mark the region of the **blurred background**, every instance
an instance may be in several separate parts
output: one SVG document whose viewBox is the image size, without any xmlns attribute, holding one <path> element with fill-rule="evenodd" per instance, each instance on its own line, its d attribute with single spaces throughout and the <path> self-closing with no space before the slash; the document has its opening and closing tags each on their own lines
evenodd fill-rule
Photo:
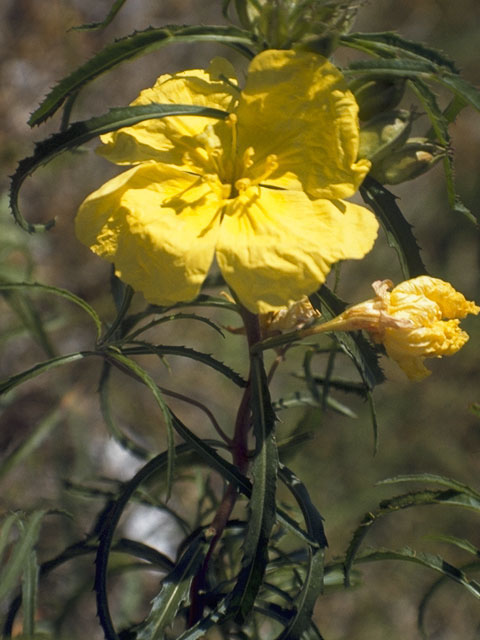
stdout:
<svg viewBox="0 0 480 640">
<path fill-rule="evenodd" d="M 72 26 L 102 20 L 112 4 L 105 0 L 4 0 L 0 5 L 0 280 L 28 279 L 68 289 L 90 302 L 108 323 L 115 315 L 109 292 L 109 267 L 76 241 L 73 229 L 75 211 L 85 196 L 118 171 L 87 149 L 61 156 L 26 181 L 21 198 L 22 213 L 33 223 L 56 218 L 52 232 L 29 236 L 14 225 L 7 206 L 8 180 L 20 159 L 32 154 L 33 144 L 59 128 L 59 115 L 32 132 L 25 122 L 53 85 L 112 40 L 150 26 L 223 22 L 220 0 L 130 0 L 107 29 L 90 33 L 71 31 Z M 433 375 L 421 383 L 410 383 L 393 363 L 382 361 L 388 381 L 375 390 L 380 445 L 375 457 L 369 408 L 362 400 L 337 394 L 337 398 L 351 408 L 355 418 L 316 408 L 293 410 L 279 425 L 279 438 L 285 437 L 299 425 L 315 436 L 288 461 L 306 484 L 326 521 L 330 560 L 343 553 L 351 535 L 365 512 L 375 509 L 381 499 L 404 491 L 405 486 L 376 486 L 377 481 L 399 474 L 427 472 L 450 476 L 479 489 L 480 423 L 470 406 L 480 400 L 478 356 L 480 333 L 478 318 L 462 322 L 472 339 L 457 356 L 428 363 Z M 38 554 L 45 560 L 90 529 L 102 496 L 94 497 L 99 487 L 107 493 L 115 480 L 132 477 L 139 463 L 111 441 L 101 419 L 96 394 L 101 364 L 85 361 L 38 377 L 1 401 L 0 454 L 6 457 L 43 424 L 38 441 L 29 456 L 1 475 L 0 513 L 43 506 L 64 508 L 72 516 L 46 518 Z M 422 568 L 389 562 L 362 568 L 363 585 L 347 592 L 328 593 L 317 602 L 316 619 L 325 639 L 380 640 L 419 637 L 416 624 L 419 601 L 436 576 Z M 478 231 L 467 219 L 449 209 L 440 165 L 408 185 L 391 188 L 405 217 L 412 224 L 429 273 L 448 280 L 469 299 L 480 301 L 480 259 Z M 404 37 L 441 49 L 456 61 L 467 81 L 480 85 L 478 57 L 480 6 L 477 0 L 371 0 L 360 9 L 354 31 L 396 30 Z M 62 354 L 91 348 L 95 336 L 91 321 L 66 302 L 49 295 L 0 298 L 0 377 L 4 379 L 55 353 Z M 235 54 L 224 48 L 198 44 L 174 45 L 121 66 L 97 80 L 79 95 L 72 120 L 80 120 L 130 102 L 162 73 L 205 65 L 216 54 L 236 60 Z M 366 543 L 393 548 L 407 546 L 440 554 L 458 566 L 472 557 L 430 537 L 433 532 L 465 538 L 480 548 L 478 515 L 435 505 L 392 514 L 374 527 Z M 91 558 L 48 578 L 49 596 L 40 601 L 40 617 L 61 617 L 61 599 L 71 598 L 70 614 L 61 623 L 62 638 L 103 637 L 95 619 L 91 581 Z M 153 451 L 163 450 L 166 435 L 150 395 L 119 374 L 112 384 L 115 412 L 124 429 Z M 438 590 L 427 615 L 427 627 L 436 640 L 480 637 L 479 602 L 453 583 Z M 458 190 L 467 206 L 480 216 L 480 114 L 467 107 L 451 128 L 456 160 Z M 171 361 L 168 372 L 162 363 L 147 363 L 154 375 L 175 389 L 180 377 L 182 391 L 208 403 L 222 424 L 233 420 L 228 408 L 236 404 L 237 390 L 215 378 L 205 378 L 205 387 L 198 388 L 199 368 Z M 393 253 L 381 235 L 373 252 L 366 259 L 343 267 L 339 295 L 352 303 L 371 297 L 370 282 L 380 278 L 402 279 Z M 212 332 L 188 323 L 175 323 L 175 327 L 163 329 L 157 340 L 207 349 L 244 372 L 241 338 L 232 336 L 211 346 Z M 148 511 L 124 525 L 126 534 L 151 542 L 172 555 L 178 533 L 174 521 L 154 519 Z M 273 386 L 274 397 L 285 396 L 299 387 L 294 374 L 302 361 L 294 352 Z M 146 607 L 151 594 L 137 591 L 118 586 L 118 611 Z M 50 340 L 34 339 L 23 327 L 33 313 L 43 318 Z M 185 420 L 194 420 L 199 432 L 213 436 L 207 420 L 178 403 L 173 405 Z M 345 64 L 354 54 L 346 49 L 335 53 L 337 63 Z M 144 308 L 142 296 L 135 296 L 134 308 Z M 408 108 L 414 101 L 412 93 L 404 99 Z M 189 496 L 175 497 L 178 505 Z M 226 324 L 235 320 L 219 317 Z"/>
</svg>

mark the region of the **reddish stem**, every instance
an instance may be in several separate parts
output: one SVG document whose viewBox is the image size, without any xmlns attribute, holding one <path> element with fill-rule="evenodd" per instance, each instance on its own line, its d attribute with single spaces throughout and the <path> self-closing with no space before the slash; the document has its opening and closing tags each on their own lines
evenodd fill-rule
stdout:
<svg viewBox="0 0 480 640">
<path fill-rule="evenodd" d="M 221 502 L 207 532 L 207 536 L 211 535 L 210 545 L 202 565 L 192 582 L 191 589 L 191 604 L 189 614 L 189 627 L 196 623 L 202 616 L 205 603 L 206 583 L 206 576 L 209 564 L 215 548 L 227 525 L 238 498 L 238 489 L 230 483 L 226 488 Z M 230 448 L 233 461 L 241 473 L 246 473 L 249 461 L 248 448 L 248 436 L 251 426 L 251 409 L 250 405 L 251 393 L 251 355 L 250 360 L 250 370 L 247 384 L 242 397 L 237 414 L 234 432 Z M 245 327 L 249 351 L 261 338 L 258 317 L 241 306 L 241 313 Z"/>
</svg>

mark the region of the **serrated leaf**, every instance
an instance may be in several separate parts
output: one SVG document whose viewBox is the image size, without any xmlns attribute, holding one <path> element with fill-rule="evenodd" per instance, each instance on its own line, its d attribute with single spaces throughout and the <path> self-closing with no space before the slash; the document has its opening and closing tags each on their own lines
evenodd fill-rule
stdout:
<svg viewBox="0 0 480 640">
<path fill-rule="evenodd" d="M 16 375 L 12 376 L 0 383 L 0 395 L 9 391 L 21 384 L 45 372 L 63 365 L 72 363 L 92 355 L 99 355 L 95 352 L 86 352 L 79 352 L 53 358 L 38 364 Z"/>
<path fill-rule="evenodd" d="M 16 171 L 11 180 L 10 193 L 10 206 L 16 221 L 25 231 L 32 232 L 49 229 L 54 225 L 54 220 L 41 224 L 35 225 L 27 222 L 19 211 L 18 202 L 19 191 L 25 179 L 41 166 L 47 163 L 64 151 L 71 150 L 100 135 L 123 127 L 132 126 L 147 119 L 161 118 L 173 115 L 199 115 L 219 119 L 225 118 L 228 114 L 222 110 L 191 105 L 170 105 L 151 103 L 152 104 L 110 109 L 107 113 L 84 121 L 74 122 L 64 131 L 59 132 L 36 144 L 33 156 L 23 159 L 19 164 Z"/>
<path fill-rule="evenodd" d="M 173 479 L 175 449 L 173 429 L 173 421 L 171 412 L 164 400 L 160 389 L 148 372 L 132 359 L 114 349 L 108 349 L 105 353 L 106 359 L 113 364 L 119 366 L 120 370 L 126 370 L 148 387 L 161 411 L 165 421 L 167 436 L 168 455 L 167 476 L 167 500 L 170 495 Z"/>
<path fill-rule="evenodd" d="M 480 598 L 480 585 L 477 581 L 471 580 L 458 568 L 450 564 L 438 555 L 428 553 L 418 552 L 412 549 L 407 548 L 395 551 L 380 549 L 363 554 L 356 559 L 356 563 L 362 563 L 374 561 L 393 560 L 399 560 L 412 562 L 433 570 L 449 578 L 465 587 L 475 597 Z"/>
<path fill-rule="evenodd" d="M 417 474 L 407 478 L 425 481 L 428 476 L 439 479 L 439 484 L 448 484 L 449 488 L 445 490 L 423 490 L 400 495 L 382 501 L 377 510 L 366 513 L 360 524 L 355 531 L 347 549 L 344 566 L 345 572 L 345 581 L 348 586 L 348 575 L 364 539 L 373 524 L 380 518 L 395 511 L 416 506 L 422 506 L 440 504 L 465 507 L 480 511 L 480 501 L 476 496 L 468 494 L 457 488 L 453 488 L 452 484 L 463 486 L 455 481 L 430 474 Z M 396 479 L 390 479 L 384 482 L 402 481 L 399 475 Z"/>
<path fill-rule="evenodd" d="M 466 101 L 478 111 L 480 111 L 480 90 L 460 76 L 445 72 L 438 75 L 438 77 L 432 78 L 450 90 L 462 100 Z"/>
<path fill-rule="evenodd" d="M 427 537 L 433 540 L 447 543 L 455 546 L 460 549 L 480 558 L 480 549 L 468 540 L 454 536 L 447 535 L 441 534 L 433 534 Z"/>
<path fill-rule="evenodd" d="M 162 28 L 149 28 L 117 40 L 110 44 L 71 74 L 57 84 L 31 116 L 29 122 L 30 126 L 38 125 L 53 114 L 70 94 L 77 92 L 85 85 L 123 62 L 130 61 L 137 57 L 157 50 L 162 47 L 172 43 L 215 42 L 229 46 L 247 54 L 253 42 L 249 33 L 233 26 L 200 26 L 170 26 Z"/>
<path fill-rule="evenodd" d="M 441 52 L 417 42 L 407 40 L 393 32 L 380 32 L 378 33 L 352 33 L 340 36 L 340 42 L 345 45 L 365 51 L 373 55 L 378 55 L 389 58 L 391 57 L 410 56 L 427 60 L 437 65 L 446 67 L 454 73 L 458 71 L 454 62 Z"/>
<path fill-rule="evenodd" d="M 312 396 L 311 394 L 297 391 L 285 397 L 278 399 L 271 404 L 275 411 L 304 406 L 315 407 L 321 407 L 323 403 Z M 357 414 L 345 404 L 328 395 L 326 399 L 326 405 L 335 412 L 350 418 L 358 418 Z"/>
<path fill-rule="evenodd" d="M 348 68 L 344 70 L 344 75 L 347 77 L 353 73 L 357 72 L 368 73 L 371 75 L 382 75 L 397 76 L 409 78 L 420 77 L 424 79 L 431 78 L 439 71 L 438 66 L 425 60 L 411 59 L 394 59 L 359 60 L 351 62 Z"/>
<path fill-rule="evenodd" d="M 153 320 L 125 336 L 125 341 L 130 341 L 142 333 L 156 326 L 169 322 L 177 320 L 193 320 L 204 323 L 212 328 L 223 337 L 226 337 L 221 327 L 214 321 L 207 317 L 194 313 L 188 313 L 180 312 L 178 313 L 173 313 Z"/>
<path fill-rule="evenodd" d="M 44 285 L 39 283 L 28 283 L 22 282 L 20 283 L 0 283 L 0 291 L 16 291 L 29 290 L 38 291 L 55 295 L 64 298 L 83 309 L 91 318 L 96 326 L 97 334 L 97 338 L 100 337 L 102 325 L 100 318 L 94 309 L 84 300 L 68 290 L 48 285 Z"/>
<path fill-rule="evenodd" d="M 391 484 L 407 482 L 424 482 L 438 484 L 446 487 L 452 490 L 464 493 L 480 501 L 480 492 L 466 484 L 448 477 L 429 473 L 419 473 L 417 474 L 407 474 L 394 476 L 378 482 L 377 484 Z"/>
<path fill-rule="evenodd" d="M 174 355 L 189 358 L 200 362 L 218 371 L 231 380 L 239 387 L 244 387 L 248 384 L 245 379 L 227 365 L 210 355 L 188 347 L 171 345 L 155 345 L 138 341 L 132 342 L 134 346 L 122 348 L 122 352 L 128 355 L 143 355 L 150 354 L 162 357 L 168 355 Z"/>
<path fill-rule="evenodd" d="M 204 559 L 207 547 L 206 537 L 202 533 L 194 539 L 184 552 L 174 569 L 162 582 L 162 589 L 152 602 L 152 607 L 146 619 L 137 630 L 136 640 L 159 640 L 164 638 L 164 631 L 173 621 L 181 605 L 188 600 L 191 581 Z"/>
<path fill-rule="evenodd" d="M 77 31 L 87 31 L 96 30 L 104 28 L 110 24 L 127 0 L 115 0 L 110 10 L 107 15 L 103 21 L 99 22 L 90 23 L 72 27 L 72 30 Z"/>
<path fill-rule="evenodd" d="M 467 103 L 457 95 L 451 103 L 447 116 L 442 112 L 436 100 L 435 95 L 424 82 L 418 79 L 410 81 L 410 85 L 422 103 L 432 125 L 432 129 L 438 140 L 446 147 L 450 147 L 450 138 L 448 130 L 448 123 Z M 450 206 L 453 210 L 466 216 L 471 222 L 478 223 L 475 217 L 462 202 L 456 191 L 454 175 L 454 166 L 453 155 L 447 153 L 443 159 L 443 163 L 445 175 L 448 200 Z"/>
<path fill-rule="evenodd" d="M 313 613 L 313 608 L 318 597 L 323 592 L 324 568 L 324 548 L 328 545 L 324 529 L 322 516 L 313 504 L 305 486 L 292 471 L 284 465 L 280 465 L 279 472 L 279 477 L 284 481 L 299 505 L 306 523 L 308 533 L 318 542 L 318 548 L 308 547 L 308 562 L 306 575 L 301 590 L 295 600 L 294 614 L 279 636 L 277 640 L 299 640 L 311 624 L 311 620 Z"/>
<path fill-rule="evenodd" d="M 419 248 L 411 230 L 411 226 L 405 219 L 396 202 L 396 198 L 386 188 L 368 175 L 359 189 L 365 203 L 370 205 L 379 219 L 385 232 L 389 246 L 396 250 L 404 278 L 408 279 L 427 273 L 426 269 L 421 258 Z"/>
<path fill-rule="evenodd" d="M 378 356 L 374 349 L 362 335 L 358 332 L 338 332 L 333 333 L 334 339 L 338 342 L 342 349 L 350 356 L 358 371 L 367 389 L 371 390 L 378 384 L 380 384 L 386 379 L 378 363 Z M 324 285 L 318 291 L 310 296 L 310 301 L 315 308 L 321 311 L 326 320 L 328 320 L 340 314 L 346 307 L 346 303 L 338 298 L 335 294 Z"/>
<path fill-rule="evenodd" d="M 258 355 L 253 355 L 251 361 L 251 404 L 253 424 L 256 443 L 255 456 L 252 467 L 253 485 L 249 508 L 250 512 L 243 550 L 242 566 L 234 588 L 229 599 L 231 607 L 236 611 L 236 619 L 241 625 L 252 609 L 263 578 L 268 558 L 268 545 L 276 513 L 276 502 L 275 497 L 278 460 L 274 429 L 275 415 L 271 406 L 267 380 L 262 361 Z"/>
</svg>

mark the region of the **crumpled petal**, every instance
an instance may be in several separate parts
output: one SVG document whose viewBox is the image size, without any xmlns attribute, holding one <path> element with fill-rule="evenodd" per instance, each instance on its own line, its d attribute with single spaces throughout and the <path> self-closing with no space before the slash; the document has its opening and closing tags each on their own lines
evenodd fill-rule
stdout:
<svg viewBox="0 0 480 640">
<path fill-rule="evenodd" d="M 348 258 L 361 258 L 371 249 L 377 234 L 378 224 L 373 214 L 365 208 L 349 203 L 324 200 L 311 201 L 303 192 L 256 187 L 248 189 L 226 206 L 217 243 L 216 257 L 223 276 L 245 306 L 254 313 L 264 313 L 277 310 L 313 292 L 323 283 L 332 263 Z"/>
<path fill-rule="evenodd" d="M 204 181 L 195 176 L 165 165 L 151 162 L 139 165 L 115 177 L 89 196 L 81 205 L 76 218 L 76 231 L 78 239 L 98 255 L 115 264 L 116 274 L 137 291 L 141 291 L 149 302 L 162 305 L 193 299 L 198 293 L 213 260 L 222 206 L 221 185 Z"/>
<path fill-rule="evenodd" d="M 205 128 L 217 124 L 215 119 L 199 116 L 171 116 L 164 118 L 146 120 L 135 125 L 102 135 L 101 140 L 105 144 L 97 149 L 98 153 L 112 162 L 122 165 L 130 165 L 151 160 L 170 164 L 198 172 L 202 171 L 206 158 L 202 145 L 196 138 Z M 136 100 L 132 101 L 131 106 L 155 103 L 193 105 L 220 109 L 231 113 L 240 93 L 235 87 L 236 80 L 232 66 L 225 59 L 215 58 L 208 70 L 192 70 L 160 76 L 153 87 L 142 91 Z M 221 77 L 227 77 L 229 82 L 224 81 Z"/>
<path fill-rule="evenodd" d="M 433 304 L 436 310 L 435 317 L 442 318 L 464 318 L 470 313 L 478 313 L 478 308 L 474 302 L 467 301 L 463 294 L 455 290 L 451 284 L 440 279 L 427 276 L 418 276 L 420 277 L 405 281 L 395 287 L 390 294 L 390 304 L 393 308 L 398 309 L 406 304 L 410 301 L 412 310 L 418 311 L 419 306 L 418 302 L 412 303 L 415 300 L 422 300 L 424 305 Z"/>
<path fill-rule="evenodd" d="M 256 56 L 249 66 L 246 84 L 236 111 L 239 125 L 239 156 L 251 145 L 255 151 L 254 165 L 251 171 L 254 178 L 256 167 L 260 173 L 269 154 L 275 154 L 279 164 L 278 169 L 261 183 L 284 188 L 303 190 L 314 198 L 341 199 L 354 194 L 370 169 L 370 162 L 365 159 L 357 160 L 359 141 L 358 106 L 340 71 L 324 58 L 314 53 L 288 50 L 267 50 Z"/>
</svg>

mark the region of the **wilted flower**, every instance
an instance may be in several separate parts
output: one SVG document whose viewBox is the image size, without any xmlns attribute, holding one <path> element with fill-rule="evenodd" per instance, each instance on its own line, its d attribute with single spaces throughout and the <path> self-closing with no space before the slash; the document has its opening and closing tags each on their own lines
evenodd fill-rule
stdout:
<svg viewBox="0 0 480 640">
<path fill-rule="evenodd" d="M 468 314 L 479 314 L 480 308 L 473 302 L 468 301 L 447 282 L 427 276 L 421 276 L 401 283 L 390 291 L 393 284 L 390 280 L 376 281 L 372 286 L 376 294 L 374 298 L 353 306 L 332 320 L 316 327 L 312 332 L 337 330 L 344 331 L 363 329 L 369 332 L 375 342 L 382 343 L 385 347 L 387 354 L 398 363 L 411 380 L 420 380 L 431 373 L 424 365 L 424 358 L 440 357 L 454 354 L 465 344 L 469 337 L 459 326 L 460 320 Z"/>
<path fill-rule="evenodd" d="M 371 166 L 367 159 L 357 160 L 359 137 L 357 105 L 340 72 L 324 58 L 314 53 L 267 49 L 251 61 L 244 90 L 238 90 L 231 65 L 217 59 L 208 71 L 194 70 L 160 77 L 153 88 L 143 91 L 133 104 L 164 103 L 192 104 L 220 109 L 230 112 L 224 121 L 195 116 L 177 116 L 149 120 L 104 136 L 101 154 L 115 163 L 135 166 L 100 187 L 81 204 L 75 225 L 79 239 L 99 255 L 114 263 L 117 275 L 155 304 L 168 305 L 196 297 L 215 257 L 226 282 L 250 311 L 264 313 L 285 306 L 316 290 L 325 279 L 332 263 L 348 258 L 362 258 L 372 247 L 379 227 L 372 213 L 365 208 L 342 200 L 356 191 Z"/>
</svg>

